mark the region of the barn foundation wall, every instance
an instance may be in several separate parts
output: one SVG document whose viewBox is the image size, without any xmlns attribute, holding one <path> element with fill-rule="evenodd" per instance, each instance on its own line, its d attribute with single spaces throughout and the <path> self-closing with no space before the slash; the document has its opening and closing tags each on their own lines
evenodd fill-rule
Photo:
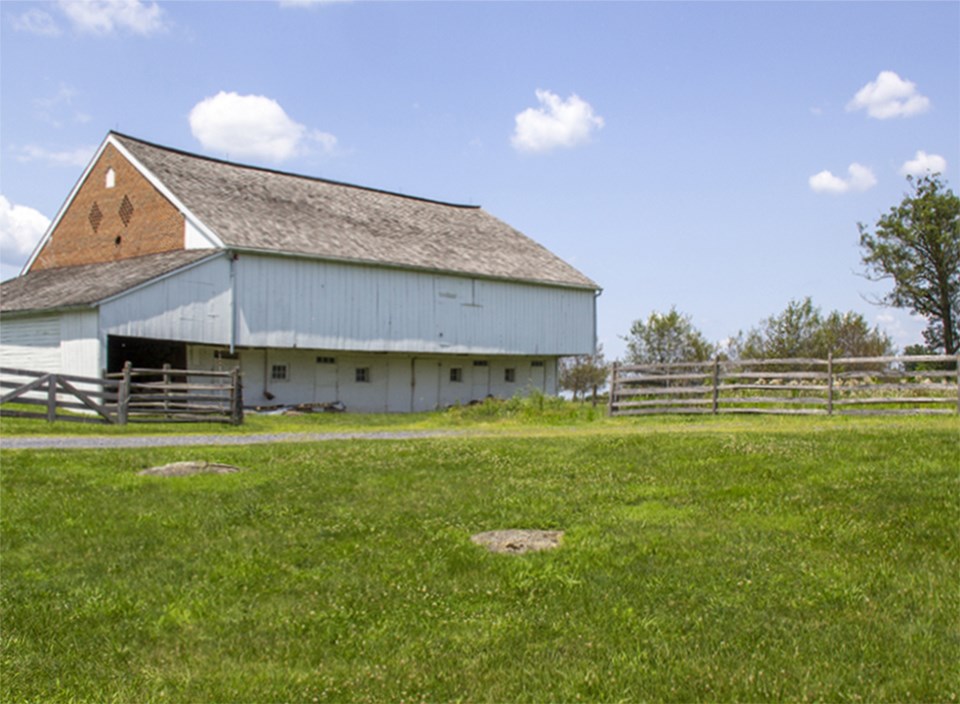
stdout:
<svg viewBox="0 0 960 704">
<path fill-rule="evenodd" d="M 507 398 L 536 391 L 549 395 L 557 394 L 557 361 L 555 357 L 371 354 L 338 351 L 247 348 L 230 351 L 220 347 L 189 345 L 188 362 L 191 369 L 229 369 L 239 365 L 243 376 L 245 405 L 252 406 L 341 403 L 351 412 L 378 412 L 395 413 L 427 411 L 484 400 L 488 397 Z"/>
</svg>

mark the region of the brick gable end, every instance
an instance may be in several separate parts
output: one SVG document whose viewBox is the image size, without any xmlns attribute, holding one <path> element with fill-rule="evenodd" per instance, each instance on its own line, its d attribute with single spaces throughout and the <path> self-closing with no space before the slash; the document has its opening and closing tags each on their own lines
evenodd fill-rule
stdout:
<svg viewBox="0 0 960 704">
<path fill-rule="evenodd" d="M 30 271 L 121 260 L 156 253 L 184 249 L 185 218 L 150 182 L 139 173 L 113 145 L 108 144 L 71 201 L 46 244 L 33 262 Z M 113 174 L 108 188 L 108 173 L 112 170 Z"/>
</svg>

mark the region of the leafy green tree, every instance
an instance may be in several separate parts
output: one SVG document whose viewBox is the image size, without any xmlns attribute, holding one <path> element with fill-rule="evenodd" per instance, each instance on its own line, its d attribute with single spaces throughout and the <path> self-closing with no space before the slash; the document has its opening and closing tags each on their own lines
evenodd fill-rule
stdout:
<svg viewBox="0 0 960 704">
<path fill-rule="evenodd" d="M 947 371 L 954 368 L 952 362 L 938 362 L 913 361 L 904 363 L 904 368 L 906 372 L 929 371 L 935 370 L 942 371 Z M 906 347 L 904 350 L 904 356 L 935 356 L 940 353 L 936 350 L 932 350 L 924 344 L 914 344 Z"/>
<path fill-rule="evenodd" d="M 954 354 L 960 348 L 960 200 L 935 174 L 917 178 L 907 177 L 915 192 L 905 196 L 900 205 L 893 207 L 877 221 L 874 233 L 862 223 L 858 224 L 863 261 L 868 277 L 873 280 L 892 279 L 894 289 L 880 300 L 883 304 L 910 310 L 926 318 L 929 324 L 923 334 L 928 348 Z"/>
<path fill-rule="evenodd" d="M 791 300 L 785 310 L 779 314 L 771 316 L 761 323 L 760 327 L 752 329 L 744 336 L 740 333 L 731 346 L 734 356 L 743 359 L 777 359 L 815 356 L 815 337 L 822 324 L 819 308 L 814 306 L 809 296 L 802 301 Z"/>
<path fill-rule="evenodd" d="M 815 334 L 813 347 L 816 357 L 823 358 L 830 354 L 836 357 L 869 357 L 892 356 L 896 351 L 892 341 L 888 335 L 877 327 L 871 328 L 861 314 L 853 312 L 842 313 L 833 310 L 823 321 L 820 328 Z"/>
<path fill-rule="evenodd" d="M 826 358 L 830 354 L 836 357 L 859 357 L 892 355 L 895 349 L 889 337 L 877 327 L 871 328 L 861 314 L 850 311 L 844 314 L 834 310 L 825 318 L 809 296 L 801 301 L 791 301 L 782 313 L 768 317 L 760 326 L 736 337 L 730 347 L 733 356 L 742 359 Z"/>
<path fill-rule="evenodd" d="M 706 361 L 712 358 L 717 350 L 716 346 L 708 342 L 701 332 L 693 325 L 691 317 L 681 313 L 673 307 L 666 315 L 653 311 L 646 321 L 636 320 L 631 327 L 629 336 L 623 338 L 627 343 L 627 362 L 635 364 Z"/>
<path fill-rule="evenodd" d="M 598 388 L 603 386 L 606 382 L 609 370 L 609 365 L 604 358 L 602 345 L 598 345 L 594 355 L 581 355 L 560 359 L 559 382 L 561 388 L 572 391 L 575 399 L 585 400 L 588 390 L 595 394 Z"/>
</svg>

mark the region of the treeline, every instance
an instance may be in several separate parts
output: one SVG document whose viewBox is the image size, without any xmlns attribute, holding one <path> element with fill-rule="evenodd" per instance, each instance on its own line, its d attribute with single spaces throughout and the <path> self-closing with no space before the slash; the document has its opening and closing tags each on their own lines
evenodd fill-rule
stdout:
<svg viewBox="0 0 960 704">
<path fill-rule="evenodd" d="M 625 362 L 631 364 L 691 362 L 715 359 L 766 359 L 848 357 L 890 356 L 897 352 L 890 337 L 878 327 L 871 327 L 862 315 L 852 311 L 844 313 L 836 310 L 824 315 L 808 296 L 801 301 L 791 301 L 781 313 L 768 317 L 757 326 L 745 332 L 741 331 L 721 343 L 711 343 L 694 325 L 691 318 L 673 308 L 665 314 L 654 311 L 646 320 L 636 320 L 626 338 L 627 346 Z"/>
<path fill-rule="evenodd" d="M 666 313 L 654 311 L 645 319 L 638 319 L 632 325 L 628 335 L 623 337 L 627 344 L 623 362 L 627 364 L 664 364 L 684 362 L 703 362 L 715 359 L 728 360 L 813 358 L 868 357 L 894 356 L 898 351 L 888 334 L 876 326 L 871 327 L 862 314 L 853 311 L 841 312 L 836 310 L 824 314 L 809 296 L 800 301 L 792 300 L 782 312 L 770 316 L 748 331 L 741 331 L 721 342 L 710 342 L 694 324 L 692 318 L 673 307 Z M 605 385 L 610 369 L 601 345 L 595 355 L 582 355 L 561 360 L 559 381 L 562 388 L 572 391 L 575 398 L 583 398 Z M 918 355 L 936 353 L 922 345 L 913 345 L 904 350 L 905 354 Z"/>
</svg>

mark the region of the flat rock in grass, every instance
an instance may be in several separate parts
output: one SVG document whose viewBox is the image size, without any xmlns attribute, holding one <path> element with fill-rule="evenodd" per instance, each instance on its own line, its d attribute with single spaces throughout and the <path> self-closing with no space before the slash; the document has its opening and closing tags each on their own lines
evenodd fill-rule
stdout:
<svg viewBox="0 0 960 704">
<path fill-rule="evenodd" d="M 473 535 L 470 540 L 479 545 L 486 546 L 491 552 L 514 554 L 553 549 L 559 546 L 564 535 L 563 531 L 555 531 L 520 529 L 510 529 L 484 532 Z"/>
<path fill-rule="evenodd" d="M 227 474 L 239 472 L 240 468 L 231 465 L 202 461 L 182 461 L 141 470 L 137 475 L 150 476 L 186 476 L 200 474 Z"/>
</svg>

